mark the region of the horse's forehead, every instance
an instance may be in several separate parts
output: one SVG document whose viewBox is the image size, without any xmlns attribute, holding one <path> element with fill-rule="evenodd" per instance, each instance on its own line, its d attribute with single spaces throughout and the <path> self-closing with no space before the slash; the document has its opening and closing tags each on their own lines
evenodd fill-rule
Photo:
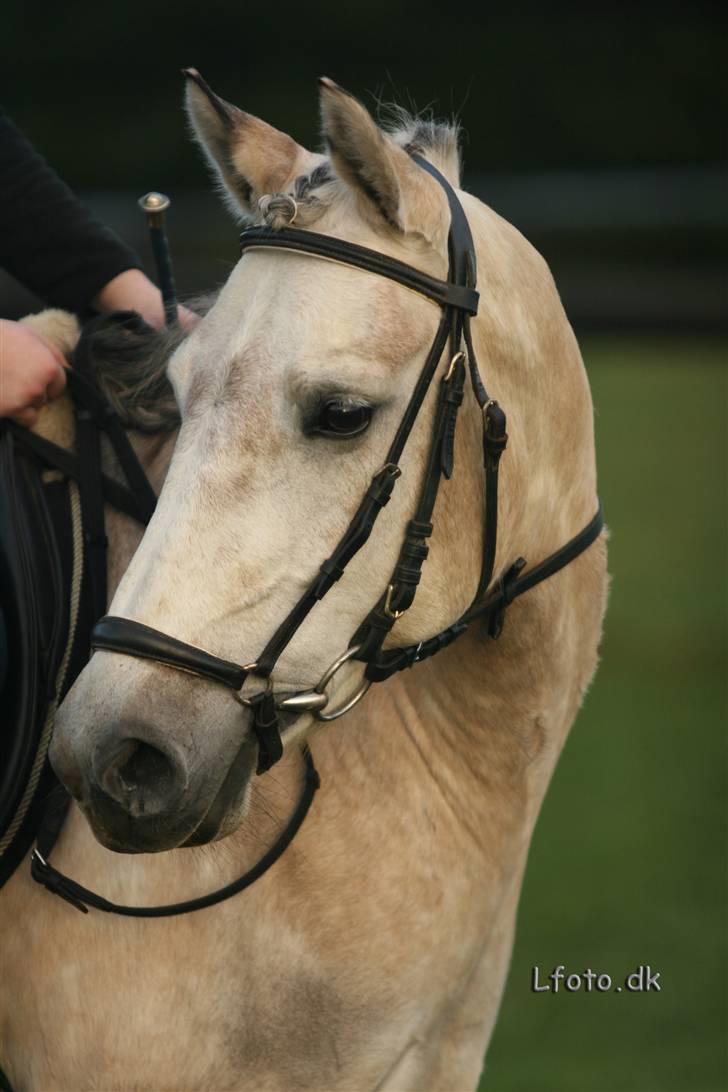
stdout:
<svg viewBox="0 0 728 1092">
<path fill-rule="evenodd" d="M 243 320 L 232 333 L 242 364 L 250 367 L 250 360 L 258 356 L 267 369 L 271 357 L 280 354 L 295 367 L 297 362 L 309 368 L 314 360 L 319 360 L 322 373 L 326 372 L 328 359 L 337 364 L 348 357 L 395 367 L 411 358 L 432 341 L 438 320 L 437 309 L 426 300 L 393 281 L 355 269 L 304 257 L 286 270 L 287 276 L 281 279 L 275 277 L 275 270 L 270 270 L 270 289 L 255 300 L 247 322 Z M 236 315 L 245 315 L 245 284 L 241 284 L 239 292 L 240 307 Z"/>
</svg>

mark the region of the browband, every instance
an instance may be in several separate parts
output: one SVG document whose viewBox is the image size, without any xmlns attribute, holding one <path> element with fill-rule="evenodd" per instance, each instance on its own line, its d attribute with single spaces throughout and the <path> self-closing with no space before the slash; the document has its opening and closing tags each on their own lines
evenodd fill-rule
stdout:
<svg viewBox="0 0 728 1092">
<path fill-rule="evenodd" d="M 258 248 L 273 248 L 302 252 L 317 257 L 335 261 L 387 277 L 425 296 L 443 307 L 450 306 L 471 315 L 477 315 L 480 294 L 473 288 L 450 281 L 439 280 L 407 264 L 360 245 L 326 235 L 302 229 L 288 228 L 251 227 L 244 230 L 240 236 L 241 251 Z"/>
</svg>

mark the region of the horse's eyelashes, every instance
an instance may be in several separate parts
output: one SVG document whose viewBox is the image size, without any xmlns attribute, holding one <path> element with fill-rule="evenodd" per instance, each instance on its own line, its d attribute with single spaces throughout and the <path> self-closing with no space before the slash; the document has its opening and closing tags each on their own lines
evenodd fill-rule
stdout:
<svg viewBox="0 0 728 1092">
<path fill-rule="evenodd" d="M 333 438 L 344 439 L 360 435 L 367 429 L 372 419 L 373 409 L 370 405 L 354 402 L 350 399 L 330 398 L 321 404 L 313 420 L 308 423 L 305 430 L 308 434 L 321 435 Z"/>
</svg>

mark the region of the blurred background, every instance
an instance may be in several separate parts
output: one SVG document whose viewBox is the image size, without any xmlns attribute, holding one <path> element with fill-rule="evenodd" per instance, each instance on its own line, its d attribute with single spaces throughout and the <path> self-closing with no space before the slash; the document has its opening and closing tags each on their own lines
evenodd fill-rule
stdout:
<svg viewBox="0 0 728 1092">
<path fill-rule="evenodd" d="M 236 230 L 213 195 L 202 160 L 187 138 L 181 108 L 181 65 L 196 65 L 220 94 L 313 147 L 318 146 L 316 76 L 327 73 L 373 108 L 387 102 L 459 117 L 464 133 L 465 186 L 514 223 L 548 259 L 581 343 L 594 393 L 602 495 L 611 532 L 612 589 L 601 668 L 560 763 L 536 832 L 524 889 L 513 966 L 482 1085 L 489 1092 L 717 1092 L 728 1088 L 726 798 L 727 785 L 726 499 L 728 390 L 728 210 L 725 133 L 728 102 L 727 11 L 714 4 L 456 5 L 370 0 L 366 5 L 317 0 L 246 7 L 210 0 L 205 5 L 132 0 L 104 7 L 80 0 L 51 15 L 17 0 L 5 0 L 0 55 L 3 105 L 70 185 L 142 255 L 151 270 L 138 195 L 154 187 L 172 195 L 169 229 L 181 293 L 208 291 L 223 281 L 236 258 Z M 531 968 L 538 964 L 544 977 L 557 963 L 576 973 L 588 967 L 619 980 L 642 963 L 661 973 L 661 993 L 531 993 Z M 12 318 L 42 304 L 0 273 L 0 314 Z"/>
</svg>

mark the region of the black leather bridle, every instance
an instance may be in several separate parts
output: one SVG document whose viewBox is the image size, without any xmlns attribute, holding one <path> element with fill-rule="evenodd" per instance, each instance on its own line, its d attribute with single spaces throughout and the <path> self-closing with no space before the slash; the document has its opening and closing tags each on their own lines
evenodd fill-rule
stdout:
<svg viewBox="0 0 728 1092">
<path fill-rule="evenodd" d="M 443 649 L 466 631 L 472 621 L 483 620 L 491 637 L 499 638 L 509 603 L 565 566 L 598 538 L 604 524 L 600 505 L 591 521 L 569 542 L 528 571 L 520 556 L 493 581 L 497 536 L 499 462 L 507 442 L 505 413 L 485 388 L 477 364 L 469 322 L 478 309 L 476 253 L 469 225 L 455 191 L 437 169 L 417 154 L 412 158 L 444 188 L 450 207 L 448 280 L 442 281 L 380 253 L 339 239 L 301 229 L 252 227 L 241 233 L 241 251 L 264 248 L 294 251 L 332 260 L 389 278 L 436 302 L 442 310 L 440 323 L 406 409 L 380 469 L 376 471 L 345 533 L 299 600 L 277 628 L 254 663 L 239 665 L 131 619 L 105 615 L 92 631 L 92 648 L 149 659 L 228 687 L 252 713 L 252 729 L 259 745 L 257 773 L 266 772 L 283 754 L 278 712 L 311 712 L 321 720 L 334 720 L 352 708 L 373 682 L 379 682 Z M 353 635 L 348 649 L 333 663 L 313 688 L 293 694 L 277 693 L 271 679 L 275 665 L 308 614 L 343 575 L 349 561 L 364 546 L 401 473 L 398 463 L 448 342 L 447 365 L 440 380 L 432 438 L 415 514 L 408 522 L 396 565 L 379 599 Z M 485 487 L 483 555 L 480 579 L 473 602 L 463 615 L 435 636 L 404 648 L 382 648 L 394 624 L 414 601 L 433 528 L 432 520 L 440 482 L 453 474 L 455 428 L 468 373 L 473 391 L 482 412 Z M 326 686 L 342 665 L 353 658 L 366 664 L 363 682 L 351 699 L 331 710 Z M 74 884 L 75 891 L 59 890 L 59 875 L 43 859 L 32 862 L 36 878 L 77 905 L 90 893 Z M 269 681 L 258 693 L 244 697 L 241 690 L 250 674 Z M 200 908 L 190 903 L 156 909 L 156 916 Z M 308 772 L 305 792 L 313 799 L 315 772 L 307 752 Z M 197 902 L 209 905 L 235 892 L 227 889 Z M 93 905 L 123 913 L 123 909 L 94 897 Z"/>
</svg>

